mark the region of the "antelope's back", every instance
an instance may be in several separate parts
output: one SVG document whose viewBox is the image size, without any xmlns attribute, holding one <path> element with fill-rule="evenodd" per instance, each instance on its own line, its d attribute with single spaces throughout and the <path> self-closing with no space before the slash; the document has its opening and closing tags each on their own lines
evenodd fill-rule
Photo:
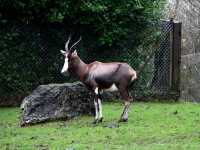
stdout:
<svg viewBox="0 0 200 150">
<path fill-rule="evenodd" d="M 113 83 L 117 84 L 120 82 L 130 82 L 133 76 L 134 74 L 135 76 L 135 71 L 126 63 L 115 62 L 107 63 L 98 62 L 96 61 L 91 64 L 89 75 L 90 78 L 94 79 L 97 84 L 101 86 L 102 84 L 102 88 L 106 88 L 110 87 Z"/>
</svg>

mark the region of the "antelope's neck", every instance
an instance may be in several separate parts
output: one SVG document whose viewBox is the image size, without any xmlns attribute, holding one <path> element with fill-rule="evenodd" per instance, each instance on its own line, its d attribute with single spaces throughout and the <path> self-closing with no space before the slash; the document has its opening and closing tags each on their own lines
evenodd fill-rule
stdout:
<svg viewBox="0 0 200 150">
<path fill-rule="evenodd" d="M 80 62 L 77 68 L 76 73 L 78 76 L 81 82 L 82 81 L 83 82 L 85 78 L 88 73 L 88 65 L 85 63 L 80 59 Z"/>
</svg>

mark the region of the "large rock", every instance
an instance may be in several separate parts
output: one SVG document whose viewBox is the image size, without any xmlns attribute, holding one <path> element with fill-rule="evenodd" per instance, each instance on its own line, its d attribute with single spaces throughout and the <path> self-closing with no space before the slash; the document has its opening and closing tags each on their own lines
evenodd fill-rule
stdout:
<svg viewBox="0 0 200 150">
<path fill-rule="evenodd" d="M 51 120 L 66 119 L 66 120 L 72 118 L 81 114 L 87 114 L 91 115 L 94 114 L 93 95 L 90 91 L 87 90 L 85 86 L 81 83 L 80 82 L 76 82 L 74 83 L 56 84 L 42 85 L 38 86 L 32 93 L 32 94 L 24 98 L 24 99 L 21 105 L 22 113 L 21 121 L 21 125 L 23 126 L 27 124 L 31 124 L 41 122 L 47 121 Z M 104 98 L 109 99 L 117 98 L 119 97 L 115 94 L 109 93 L 105 93 L 103 96 Z"/>
</svg>

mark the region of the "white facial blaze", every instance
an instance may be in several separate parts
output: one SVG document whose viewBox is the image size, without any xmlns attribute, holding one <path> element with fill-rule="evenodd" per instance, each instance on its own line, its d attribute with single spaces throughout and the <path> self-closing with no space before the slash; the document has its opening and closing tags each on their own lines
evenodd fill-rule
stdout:
<svg viewBox="0 0 200 150">
<path fill-rule="evenodd" d="M 65 60 L 61 73 L 63 73 L 67 72 L 68 68 L 68 58 L 66 56 Z"/>
</svg>

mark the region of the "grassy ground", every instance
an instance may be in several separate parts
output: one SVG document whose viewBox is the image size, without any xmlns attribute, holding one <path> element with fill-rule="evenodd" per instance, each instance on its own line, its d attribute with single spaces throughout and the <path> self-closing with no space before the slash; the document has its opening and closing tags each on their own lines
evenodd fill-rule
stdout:
<svg viewBox="0 0 200 150">
<path fill-rule="evenodd" d="M 19 126 L 19 120 L 20 112 L 19 108 L 0 108 L 0 150 L 66 150 L 64 149 L 73 150 L 96 150 L 94 149 L 103 150 L 119 149 L 122 150 L 200 150 L 200 105 L 189 103 L 172 103 L 168 104 L 164 103 L 134 103 L 131 108 L 128 123 L 122 123 L 118 124 L 117 121 L 120 115 L 123 106 L 119 103 L 103 103 L 104 122 L 97 125 L 92 125 L 91 123 L 93 119 L 91 116 L 82 116 L 74 119 L 68 122 L 66 121 L 62 121 L 47 123 L 21 128 Z"/>
</svg>

